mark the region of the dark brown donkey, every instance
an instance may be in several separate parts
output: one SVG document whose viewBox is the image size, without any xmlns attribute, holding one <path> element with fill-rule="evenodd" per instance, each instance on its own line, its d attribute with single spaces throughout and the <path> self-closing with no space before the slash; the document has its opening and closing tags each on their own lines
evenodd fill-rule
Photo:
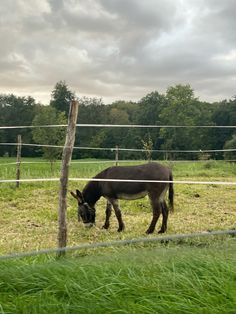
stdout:
<svg viewBox="0 0 236 314">
<path fill-rule="evenodd" d="M 122 231 L 125 226 L 123 222 L 121 212 L 118 201 L 119 199 L 132 200 L 142 198 L 148 194 L 152 207 L 153 217 L 149 227 L 145 233 L 153 233 L 160 214 L 162 214 L 162 225 L 159 233 L 163 233 L 167 230 L 168 210 L 169 212 L 165 199 L 165 195 L 169 187 L 169 196 L 170 210 L 173 210 L 173 202 L 174 194 L 172 182 L 123 182 L 101 181 L 90 181 L 84 188 L 81 194 L 80 190 L 76 190 L 76 193 L 71 192 L 72 196 L 78 200 L 78 219 L 81 217 L 86 226 L 92 226 L 95 222 L 95 205 L 101 196 L 105 197 L 108 201 L 106 209 L 106 219 L 103 228 L 108 229 L 109 227 L 109 219 L 111 215 L 111 210 L 113 206 L 119 225 L 118 232 Z M 153 162 L 135 166 L 116 166 L 108 168 L 97 174 L 94 178 L 104 180 L 108 179 L 148 181 L 172 181 L 173 179 L 171 170 L 163 165 Z"/>
</svg>

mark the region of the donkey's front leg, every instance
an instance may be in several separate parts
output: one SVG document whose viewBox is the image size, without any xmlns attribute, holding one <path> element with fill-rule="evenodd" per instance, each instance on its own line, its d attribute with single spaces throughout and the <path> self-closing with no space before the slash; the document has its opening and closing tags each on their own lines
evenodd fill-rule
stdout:
<svg viewBox="0 0 236 314">
<path fill-rule="evenodd" d="M 151 199 L 151 203 L 153 212 L 153 217 L 149 227 L 146 232 L 148 234 L 150 234 L 154 232 L 156 224 L 161 213 L 161 208 L 160 204 L 158 200 L 155 200 Z"/>
<path fill-rule="evenodd" d="M 106 212 L 105 210 L 106 216 L 105 222 L 102 228 L 107 229 L 108 229 L 110 225 L 110 220 L 109 222 L 110 218 L 112 209 L 112 205 L 108 200 L 106 206 Z"/>
<path fill-rule="evenodd" d="M 109 201 L 111 202 L 114 209 L 115 213 L 116 216 L 118 221 L 119 227 L 117 231 L 120 232 L 124 230 L 125 228 L 124 221 L 123 223 L 121 211 L 119 207 L 119 204 L 117 199 L 114 199 Z"/>
</svg>

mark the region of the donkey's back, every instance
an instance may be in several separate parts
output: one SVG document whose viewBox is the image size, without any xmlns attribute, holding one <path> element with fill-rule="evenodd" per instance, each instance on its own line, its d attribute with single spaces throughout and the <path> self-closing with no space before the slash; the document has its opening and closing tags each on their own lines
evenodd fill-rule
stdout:
<svg viewBox="0 0 236 314">
<path fill-rule="evenodd" d="M 100 178 L 104 177 L 109 178 L 124 179 L 128 180 L 130 178 L 134 179 L 135 178 L 136 178 L 140 180 L 164 180 L 169 178 L 169 175 L 171 171 L 169 168 L 156 162 L 150 162 L 145 164 L 132 166 L 114 166 L 107 168 L 98 174 L 97 173 L 96 178 Z"/>
<path fill-rule="evenodd" d="M 107 179 L 130 180 L 139 181 L 137 182 L 126 182 L 118 181 L 120 182 L 104 181 L 99 183 L 101 190 L 102 196 L 110 198 L 119 199 L 135 199 L 143 197 L 148 194 L 151 196 L 152 195 L 158 198 L 162 196 L 164 197 L 165 192 L 168 188 L 170 182 L 144 182 L 147 181 L 172 181 L 172 175 L 171 170 L 167 167 L 155 162 L 151 162 L 146 164 L 134 166 L 116 166 L 108 168 L 98 174 L 95 178 Z"/>
</svg>

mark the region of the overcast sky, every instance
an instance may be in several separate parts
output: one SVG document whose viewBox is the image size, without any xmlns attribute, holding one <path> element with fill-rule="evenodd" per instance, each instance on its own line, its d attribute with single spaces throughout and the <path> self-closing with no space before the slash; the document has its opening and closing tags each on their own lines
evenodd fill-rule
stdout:
<svg viewBox="0 0 236 314">
<path fill-rule="evenodd" d="M 200 100 L 216 101 L 230 98 L 236 94 L 236 0 L 63 0 L 0 0 L 0 93 L 14 93 L 20 95 L 30 95 L 43 103 L 48 103 L 53 88 L 58 80 L 65 80 L 70 88 L 79 96 L 102 97 L 106 104 L 119 99 L 136 101 L 150 92 L 156 90 L 163 94 L 169 86 L 189 83 Z"/>
</svg>

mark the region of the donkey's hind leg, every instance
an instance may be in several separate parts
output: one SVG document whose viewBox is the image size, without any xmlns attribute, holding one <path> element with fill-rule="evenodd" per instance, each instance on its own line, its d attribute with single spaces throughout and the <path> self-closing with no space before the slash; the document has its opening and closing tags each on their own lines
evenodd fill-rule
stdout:
<svg viewBox="0 0 236 314">
<path fill-rule="evenodd" d="M 110 220 L 109 222 L 110 218 L 112 209 L 112 205 L 108 200 L 106 206 L 106 212 L 105 210 L 106 216 L 105 222 L 102 228 L 104 229 L 108 229 L 110 225 Z"/>
<path fill-rule="evenodd" d="M 154 232 L 156 224 L 162 211 L 161 206 L 161 204 L 158 198 L 156 198 L 156 196 L 149 195 L 150 200 L 151 202 L 153 214 L 152 220 L 149 226 L 149 227 L 146 232 L 148 234 L 150 234 Z"/>
<path fill-rule="evenodd" d="M 162 215 L 162 224 L 161 228 L 158 232 L 158 233 L 162 233 L 166 232 L 167 228 L 168 215 L 169 211 L 165 200 L 164 199 L 161 203 Z"/>
</svg>

